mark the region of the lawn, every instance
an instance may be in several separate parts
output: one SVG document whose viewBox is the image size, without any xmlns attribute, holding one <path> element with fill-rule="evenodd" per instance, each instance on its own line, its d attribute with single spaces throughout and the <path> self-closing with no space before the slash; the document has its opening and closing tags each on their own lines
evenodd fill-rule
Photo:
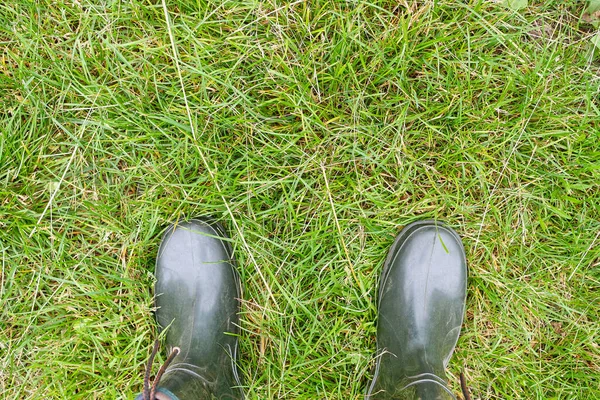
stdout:
<svg viewBox="0 0 600 400">
<path fill-rule="evenodd" d="M 115 1 L 12 0 L 0 3 L 0 399 L 130 399 L 141 390 L 145 363 L 158 332 L 153 317 L 153 269 L 160 236 L 169 223 L 199 215 L 211 215 L 224 223 L 232 237 L 244 287 L 240 340 L 241 363 L 248 399 L 362 399 L 374 366 L 377 283 L 387 250 L 402 226 L 421 218 L 443 219 L 463 237 L 469 268 L 467 310 L 460 340 L 447 372 L 450 386 L 458 394 L 460 371 L 464 371 L 474 399 L 599 399 L 600 390 L 600 49 L 593 49 L 597 29 L 583 17 L 585 1 L 531 1 L 518 11 L 492 1 L 340 1 Z"/>
</svg>

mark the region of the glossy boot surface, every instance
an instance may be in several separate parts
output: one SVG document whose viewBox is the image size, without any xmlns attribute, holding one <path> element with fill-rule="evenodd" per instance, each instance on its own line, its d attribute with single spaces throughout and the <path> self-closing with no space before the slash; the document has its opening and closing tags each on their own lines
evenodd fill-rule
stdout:
<svg viewBox="0 0 600 400">
<path fill-rule="evenodd" d="M 452 354 L 459 336 L 465 306 L 467 273 L 465 254 L 461 240 L 455 231 L 440 222 L 426 220 L 413 223 L 404 228 L 397 237 L 388 254 L 380 279 L 378 306 L 377 358 L 374 376 L 364 399 L 400 399 L 445 400 L 456 399 L 446 384 L 445 369 Z"/>
<path fill-rule="evenodd" d="M 221 224 L 208 220 L 194 219 L 170 227 L 163 236 L 156 262 L 156 284 L 155 288 L 156 318 L 161 329 L 167 329 L 166 338 L 167 352 L 176 347 L 181 350 L 158 383 L 158 399 L 181 400 L 202 400 L 206 399 L 233 400 L 244 399 L 236 364 L 237 354 L 238 315 L 241 296 L 241 285 L 227 236 Z"/>
</svg>

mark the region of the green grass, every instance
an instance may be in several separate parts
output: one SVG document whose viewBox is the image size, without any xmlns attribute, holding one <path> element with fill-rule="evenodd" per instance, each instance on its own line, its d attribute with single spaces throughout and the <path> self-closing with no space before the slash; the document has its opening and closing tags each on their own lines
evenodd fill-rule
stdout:
<svg viewBox="0 0 600 400">
<path fill-rule="evenodd" d="M 450 386 L 458 393 L 458 374 L 463 369 L 476 399 L 600 399 L 600 137 L 599 64 L 588 40 L 596 31 L 579 20 L 585 2 L 538 1 L 516 14 L 490 1 L 312 1 L 308 2 L 168 1 L 169 21 L 160 2 L 13 1 L 0 4 L 0 397 L 6 399 L 126 399 L 141 389 L 144 367 L 157 331 L 151 312 L 154 260 L 160 236 L 168 223 L 190 216 L 209 214 L 221 219 L 232 235 L 244 285 L 241 344 L 241 361 L 248 399 L 361 399 L 371 376 L 376 330 L 376 290 L 382 263 L 395 235 L 404 225 L 422 217 L 447 220 L 463 237 L 469 264 L 468 309 L 458 346 L 448 371 Z"/>
</svg>

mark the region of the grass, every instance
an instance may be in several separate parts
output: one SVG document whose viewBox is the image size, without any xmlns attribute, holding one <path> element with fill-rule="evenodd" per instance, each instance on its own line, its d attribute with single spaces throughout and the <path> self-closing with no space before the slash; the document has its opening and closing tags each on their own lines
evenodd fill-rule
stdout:
<svg viewBox="0 0 600 400">
<path fill-rule="evenodd" d="M 600 140 L 599 64 L 588 40 L 596 31 L 579 20 L 585 2 L 539 1 L 516 13 L 490 1 L 313 1 L 309 2 L 167 1 L 168 19 L 160 2 L 13 1 L 0 4 L 0 397 L 8 399 L 131 399 L 141 388 L 144 366 L 157 332 L 152 315 L 153 265 L 160 234 L 170 222 L 190 216 L 209 214 L 221 219 L 232 234 L 244 284 L 241 347 L 243 374 L 249 399 L 361 399 L 371 376 L 376 330 L 376 289 L 381 265 L 397 231 L 420 217 L 444 219 L 462 235 L 469 263 L 468 309 L 459 343 L 448 370 L 450 387 L 458 393 L 458 373 L 464 369 L 474 399 L 600 399 L 600 196 Z"/>
</svg>

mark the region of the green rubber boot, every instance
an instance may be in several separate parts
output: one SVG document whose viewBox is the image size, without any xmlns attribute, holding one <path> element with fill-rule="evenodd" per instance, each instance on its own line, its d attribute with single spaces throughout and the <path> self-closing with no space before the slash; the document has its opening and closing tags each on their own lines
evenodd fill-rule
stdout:
<svg viewBox="0 0 600 400">
<path fill-rule="evenodd" d="M 170 227 L 164 235 L 158 253 L 156 264 L 155 300 L 157 321 L 161 329 L 167 329 L 166 343 L 172 358 L 163 374 L 159 374 L 152 390 L 153 400 L 202 400 L 206 399 L 231 400 L 240 400 L 244 398 L 236 363 L 237 359 L 239 324 L 238 312 L 240 307 L 241 291 L 240 279 L 235 267 L 232 250 L 223 227 L 215 222 L 203 219 L 194 219 Z M 145 388 L 145 393 L 140 394 L 135 400 L 150 400 L 150 390 Z"/>
<path fill-rule="evenodd" d="M 364 399 L 456 400 L 455 396 L 449 389 L 446 382 L 445 369 L 457 343 L 462 323 L 466 297 L 467 271 L 465 253 L 461 240 L 456 232 L 440 222 L 426 220 L 413 223 L 405 227 L 397 237 L 390 250 L 382 271 L 379 288 L 377 341 L 378 353 L 373 380 Z"/>
</svg>

